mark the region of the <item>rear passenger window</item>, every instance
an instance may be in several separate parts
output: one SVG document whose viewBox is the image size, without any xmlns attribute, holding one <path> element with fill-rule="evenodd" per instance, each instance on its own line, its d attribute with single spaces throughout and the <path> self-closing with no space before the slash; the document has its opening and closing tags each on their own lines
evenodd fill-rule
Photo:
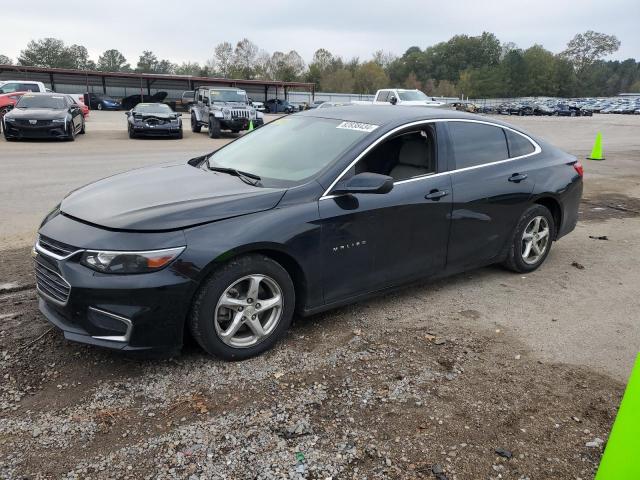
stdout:
<svg viewBox="0 0 640 480">
<path fill-rule="evenodd" d="M 391 92 L 385 91 L 381 91 L 378 96 L 377 101 L 382 102 L 384 102 L 388 101 L 389 93 Z"/>
<path fill-rule="evenodd" d="M 527 139 L 523 136 L 512 131 L 504 129 L 507 138 L 509 153 L 509 158 L 517 157 L 533 153 L 535 149 L 534 145 Z"/>
<path fill-rule="evenodd" d="M 449 130 L 452 142 L 457 169 L 475 166 L 497 161 L 508 159 L 509 157 L 505 135 L 502 128 L 494 126 L 478 123 L 453 121 L 448 123 Z"/>
</svg>

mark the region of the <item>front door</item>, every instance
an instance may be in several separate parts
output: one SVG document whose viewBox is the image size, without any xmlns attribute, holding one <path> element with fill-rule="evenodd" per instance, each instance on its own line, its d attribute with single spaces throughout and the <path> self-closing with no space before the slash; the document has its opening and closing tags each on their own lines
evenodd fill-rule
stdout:
<svg viewBox="0 0 640 480">
<path fill-rule="evenodd" d="M 319 200 L 319 210 L 322 228 L 324 268 L 325 302 L 329 303 L 395 285 L 410 279 L 432 274 L 445 267 L 452 197 L 451 181 L 449 173 L 438 173 L 435 129 L 432 124 L 399 133 L 379 145 L 357 163 L 347 175 L 370 172 L 388 175 L 395 179 L 394 188 L 387 194 L 365 194 L 343 195 Z"/>
</svg>

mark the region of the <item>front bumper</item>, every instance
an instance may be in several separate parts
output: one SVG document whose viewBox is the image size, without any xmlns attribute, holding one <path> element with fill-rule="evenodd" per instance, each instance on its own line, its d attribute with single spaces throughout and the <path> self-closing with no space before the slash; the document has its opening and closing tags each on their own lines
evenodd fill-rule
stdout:
<svg viewBox="0 0 640 480">
<path fill-rule="evenodd" d="M 228 130 L 236 130 L 240 131 L 249 129 L 250 120 L 252 121 L 255 128 L 264 124 L 263 119 L 257 118 L 253 119 L 245 118 L 237 118 L 235 119 L 220 119 L 221 128 Z"/>
<path fill-rule="evenodd" d="M 189 308 L 191 299 L 197 285 L 186 272 L 186 268 L 180 257 L 164 269 L 151 273 L 124 275 L 102 274 L 83 266 L 79 261 L 83 249 L 71 247 L 71 254 L 61 254 L 52 247 L 58 245 L 69 246 L 50 237 L 42 236 L 43 242 L 39 242 L 34 249 L 34 262 L 40 311 L 55 326 L 64 332 L 65 338 L 77 342 L 120 350 L 134 351 L 145 350 L 172 351 L 182 347 L 184 324 Z M 49 223 L 66 224 L 70 231 L 89 233 L 84 238 L 89 239 L 101 233 L 100 229 L 83 225 L 72 225 L 73 220 L 58 216 Z M 46 224 L 41 230 L 51 235 Z M 104 232 L 105 235 L 115 235 L 115 232 Z M 133 235 L 120 232 L 116 235 Z"/>
<path fill-rule="evenodd" d="M 149 125 L 142 124 L 138 123 L 133 125 L 133 130 L 136 135 L 159 136 L 174 136 L 180 134 L 181 126 L 178 124 L 171 124 Z"/>
<path fill-rule="evenodd" d="M 65 138 L 69 135 L 65 127 L 65 123 L 40 125 L 29 125 L 19 124 L 15 122 L 4 122 L 4 135 L 8 138 L 39 138 L 43 139 L 50 138 Z"/>
</svg>

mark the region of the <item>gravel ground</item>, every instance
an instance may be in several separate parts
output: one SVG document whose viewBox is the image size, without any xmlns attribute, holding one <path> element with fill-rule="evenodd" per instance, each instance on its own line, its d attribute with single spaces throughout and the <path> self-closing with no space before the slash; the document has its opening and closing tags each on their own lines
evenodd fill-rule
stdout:
<svg viewBox="0 0 640 480">
<path fill-rule="evenodd" d="M 43 176 L 21 178 L 10 159 L 0 167 L 1 217 L 17 218 L 16 208 L 26 213 L 0 235 L 0 371 L 0 478 L 352 479 L 590 479 L 594 476 L 640 339 L 638 286 L 640 269 L 640 178 L 636 168 L 640 142 L 629 134 L 639 125 L 635 119 L 596 116 L 591 119 L 509 119 L 583 157 L 597 128 L 613 143 L 606 162 L 586 164 L 585 197 L 577 230 L 555 245 L 543 268 L 523 277 L 492 266 L 439 281 L 417 284 L 379 298 L 305 319 L 298 319 L 284 341 L 264 356 L 235 364 L 209 358 L 191 343 L 178 358 L 145 359 L 69 343 L 38 314 L 27 241 L 40 208 L 58 191 L 86 178 L 61 176 L 55 168 Z M 161 142 L 134 142 L 132 162 L 150 163 Z M 19 182 L 43 186 L 33 204 L 7 204 L 20 196 Z M 28 163 L 43 155 L 46 143 L 21 144 L 21 159 Z M 120 138 L 103 125 L 104 141 L 120 149 Z M 114 162 L 102 171 L 124 169 L 123 157 L 114 154 Z M 62 171 L 71 168 L 71 159 L 60 157 Z M 205 148 L 198 136 L 194 148 Z"/>
</svg>

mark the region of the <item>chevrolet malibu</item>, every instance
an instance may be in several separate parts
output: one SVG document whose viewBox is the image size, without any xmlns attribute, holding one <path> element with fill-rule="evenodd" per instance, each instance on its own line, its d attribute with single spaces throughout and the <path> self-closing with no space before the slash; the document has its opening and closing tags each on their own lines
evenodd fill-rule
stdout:
<svg viewBox="0 0 640 480">
<path fill-rule="evenodd" d="M 40 310 L 70 340 L 123 350 L 178 350 L 189 332 L 208 353 L 227 359 L 244 359 L 265 351 L 286 333 L 294 315 L 308 315 L 377 295 L 411 281 L 450 274 L 499 262 L 514 272 L 532 272 L 544 262 L 553 243 L 575 228 L 582 189 L 582 166 L 575 158 L 531 135 L 499 121 L 464 113 L 423 107 L 357 106 L 350 108 L 316 109 L 276 120 L 207 155 L 189 160 L 145 168 L 107 178 L 72 192 L 42 221 L 34 251 Z"/>
</svg>

